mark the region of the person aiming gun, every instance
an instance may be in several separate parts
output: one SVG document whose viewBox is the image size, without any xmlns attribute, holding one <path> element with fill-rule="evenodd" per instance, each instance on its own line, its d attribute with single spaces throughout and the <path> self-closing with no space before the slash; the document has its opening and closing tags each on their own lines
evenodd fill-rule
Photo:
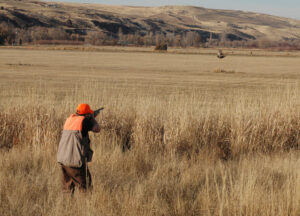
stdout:
<svg viewBox="0 0 300 216">
<path fill-rule="evenodd" d="M 62 181 L 63 183 L 63 192 L 70 192 L 73 194 L 75 190 L 75 186 L 79 187 L 79 190 L 84 192 L 85 191 L 92 186 L 92 182 L 91 175 L 88 168 L 87 163 L 92 161 L 93 152 L 90 146 L 90 141 L 88 132 L 91 131 L 95 133 L 99 133 L 100 129 L 99 125 L 95 118 L 100 112 L 103 108 L 93 111 L 88 104 L 79 104 L 75 114 L 73 114 L 66 120 L 59 145 L 58 147 L 57 158 L 58 163 L 60 163 L 63 177 Z"/>
</svg>

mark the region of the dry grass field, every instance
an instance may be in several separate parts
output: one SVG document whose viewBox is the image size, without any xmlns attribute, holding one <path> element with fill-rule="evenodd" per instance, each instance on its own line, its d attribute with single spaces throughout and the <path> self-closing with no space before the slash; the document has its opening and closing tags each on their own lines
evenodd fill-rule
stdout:
<svg viewBox="0 0 300 216">
<path fill-rule="evenodd" d="M 259 52 L 249 56 L 250 51 L 224 51 L 231 54 L 221 61 L 211 54 L 217 51 L 195 50 L 187 52 L 172 50 L 168 53 L 154 53 L 146 49 L 118 48 L 93 49 L 48 48 L 0 49 L 0 216 L 29 215 L 209 215 L 225 215 L 300 216 L 300 155 L 299 151 L 300 133 L 300 53 Z M 102 130 L 100 134 L 91 134 L 94 157 L 89 166 L 93 177 L 93 191 L 84 195 L 77 191 L 73 197 L 61 193 L 61 178 L 60 168 L 56 161 L 56 153 L 64 120 L 74 111 L 78 103 L 88 102 L 94 109 L 104 105 L 105 109 L 97 118 Z M 126 144 L 131 146 L 130 150 L 122 151 Z"/>
</svg>

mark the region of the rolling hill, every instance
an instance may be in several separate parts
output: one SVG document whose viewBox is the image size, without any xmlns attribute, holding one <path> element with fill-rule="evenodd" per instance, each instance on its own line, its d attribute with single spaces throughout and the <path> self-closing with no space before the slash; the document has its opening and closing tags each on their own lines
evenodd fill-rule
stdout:
<svg viewBox="0 0 300 216">
<path fill-rule="evenodd" d="M 96 4 L 64 3 L 57 3 L 34 0 L 0 0 L 0 22 L 6 22 L 18 28 L 27 28 L 40 26 L 49 28 L 60 27 L 71 33 L 85 34 L 90 31 L 100 30 L 108 34 L 117 35 L 120 30 L 125 34 L 139 34 L 143 35 L 149 32 L 158 32 L 179 34 L 189 31 L 194 31 L 199 33 L 203 39 L 207 39 L 211 35 L 216 38 L 225 33 L 230 40 L 240 40 L 259 39 L 263 38 L 271 40 L 300 39 L 300 21 L 286 18 L 250 12 L 227 10 L 208 9 L 199 7 L 185 6 L 140 7 L 126 6 L 115 6 Z"/>
</svg>

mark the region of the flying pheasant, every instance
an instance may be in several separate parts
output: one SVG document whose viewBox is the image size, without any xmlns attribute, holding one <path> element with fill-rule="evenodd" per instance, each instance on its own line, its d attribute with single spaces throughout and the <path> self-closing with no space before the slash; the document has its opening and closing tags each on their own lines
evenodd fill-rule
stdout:
<svg viewBox="0 0 300 216">
<path fill-rule="evenodd" d="M 222 51 L 223 50 L 219 50 L 217 54 L 217 56 L 220 60 L 221 59 L 225 58 L 225 56 Z"/>
</svg>

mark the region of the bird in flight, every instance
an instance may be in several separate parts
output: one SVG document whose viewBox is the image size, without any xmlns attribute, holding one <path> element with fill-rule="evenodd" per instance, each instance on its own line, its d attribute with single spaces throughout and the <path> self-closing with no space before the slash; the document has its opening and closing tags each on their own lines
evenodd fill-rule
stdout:
<svg viewBox="0 0 300 216">
<path fill-rule="evenodd" d="M 217 54 L 217 56 L 220 60 L 221 59 L 225 58 L 225 56 L 222 51 L 223 50 L 219 50 Z"/>
</svg>

